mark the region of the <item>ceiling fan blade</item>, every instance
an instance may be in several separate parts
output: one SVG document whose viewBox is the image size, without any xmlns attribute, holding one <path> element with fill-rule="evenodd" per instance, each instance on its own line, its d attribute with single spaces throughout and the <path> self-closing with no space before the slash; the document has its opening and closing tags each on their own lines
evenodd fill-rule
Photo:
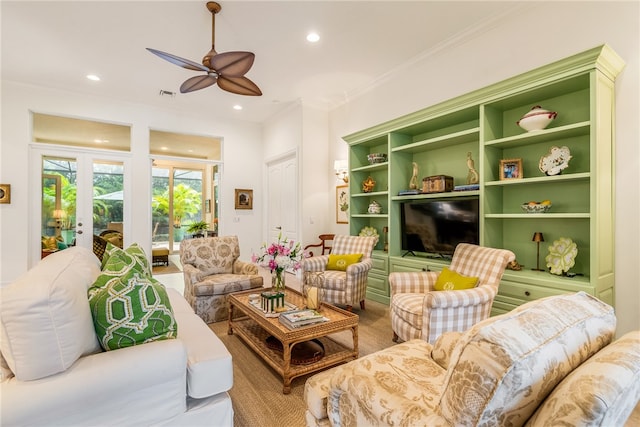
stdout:
<svg viewBox="0 0 640 427">
<path fill-rule="evenodd" d="M 246 77 L 230 77 L 219 75 L 218 78 L 218 84 L 220 88 L 226 91 L 237 94 L 241 95 L 254 96 L 261 96 L 262 93 L 258 86 Z"/>
<path fill-rule="evenodd" d="M 235 51 L 231 52 L 226 52 L 217 54 L 210 59 L 211 68 L 215 70 L 218 74 L 233 77 L 239 77 L 244 75 L 252 67 L 255 57 L 254 53 L 241 51 Z"/>
<path fill-rule="evenodd" d="M 204 71 L 208 73 L 209 69 L 203 65 L 190 60 L 179 57 L 178 56 L 150 48 L 146 48 L 147 50 L 163 59 L 181 67 L 192 70 L 197 71 Z"/>
<path fill-rule="evenodd" d="M 202 75 L 193 77 L 186 80 L 180 87 L 180 93 L 186 93 L 202 89 L 211 86 L 216 83 L 217 79 L 215 75 L 209 74 L 207 75 Z"/>
</svg>

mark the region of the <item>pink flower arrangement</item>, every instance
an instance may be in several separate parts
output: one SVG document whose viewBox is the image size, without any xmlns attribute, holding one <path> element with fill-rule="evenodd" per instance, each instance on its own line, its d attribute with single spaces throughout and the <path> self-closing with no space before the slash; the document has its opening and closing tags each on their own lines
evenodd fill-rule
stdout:
<svg viewBox="0 0 640 427">
<path fill-rule="evenodd" d="M 280 233 L 276 242 L 269 245 L 263 243 L 260 255 L 252 254 L 252 262 L 262 267 L 269 268 L 270 271 L 280 274 L 287 268 L 291 268 L 295 271 L 301 268 L 301 264 L 302 260 L 305 256 L 300 244 L 286 238 L 282 239 L 282 235 Z"/>
</svg>

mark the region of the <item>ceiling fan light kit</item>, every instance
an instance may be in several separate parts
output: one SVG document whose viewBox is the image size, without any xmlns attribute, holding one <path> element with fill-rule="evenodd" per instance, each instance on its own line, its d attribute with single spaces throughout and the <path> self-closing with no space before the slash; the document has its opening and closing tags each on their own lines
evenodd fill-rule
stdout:
<svg viewBox="0 0 640 427">
<path fill-rule="evenodd" d="M 235 94 L 251 96 L 261 96 L 262 93 L 258 86 L 244 75 L 249 71 L 253 64 L 255 56 L 252 52 L 238 51 L 219 53 L 215 52 L 215 15 L 220 12 L 221 6 L 216 2 L 207 2 L 207 9 L 212 13 L 212 39 L 211 50 L 203 57 L 202 64 L 151 48 L 146 49 L 152 53 L 167 61 L 184 68 L 195 71 L 202 71 L 207 74 L 192 77 L 183 82 L 179 89 L 182 94 L 206 88 L 217 83 L 221 89 Z"/>
</svg>

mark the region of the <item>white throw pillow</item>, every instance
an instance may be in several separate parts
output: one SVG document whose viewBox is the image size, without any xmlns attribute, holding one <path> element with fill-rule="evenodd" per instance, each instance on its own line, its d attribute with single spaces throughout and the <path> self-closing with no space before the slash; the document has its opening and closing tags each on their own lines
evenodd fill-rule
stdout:
<svg viewBox="0 0 640 427">
<path fill-rule="evenodd" d="M 88 248 L 74 247 L 50 255 L 7 287 L 0 289 L 0 299 L 2 303 L 0 310 L 0 349 L 9 367 L 17 379 L 22 381 L 38 379 L 64 371 L 83 355 L 99 352 L 100 348 L 94 328 L 87 296 L 87 290 L 100 273 L 100 264 L 97 258 Z"/>
</svg>

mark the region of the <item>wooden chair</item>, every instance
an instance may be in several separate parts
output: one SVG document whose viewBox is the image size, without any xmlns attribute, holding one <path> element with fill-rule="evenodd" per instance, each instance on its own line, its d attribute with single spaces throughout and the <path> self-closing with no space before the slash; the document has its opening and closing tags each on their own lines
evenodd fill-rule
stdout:
<svg viewBox="0 0 640 427">
<path fill-rule="evenodd" d="M 303 248 L 305 252 L 310 248 L 320 248 L 318 255 L 325 255 L 330 253 L 333 247 L 327 243 L 332 242 L 335 236 L 334 234 L 319 234 L 320 243 L 307 245 Z M 312 250 L 309 250 L 311 257 L 315 255 Z"/>
</svg>

